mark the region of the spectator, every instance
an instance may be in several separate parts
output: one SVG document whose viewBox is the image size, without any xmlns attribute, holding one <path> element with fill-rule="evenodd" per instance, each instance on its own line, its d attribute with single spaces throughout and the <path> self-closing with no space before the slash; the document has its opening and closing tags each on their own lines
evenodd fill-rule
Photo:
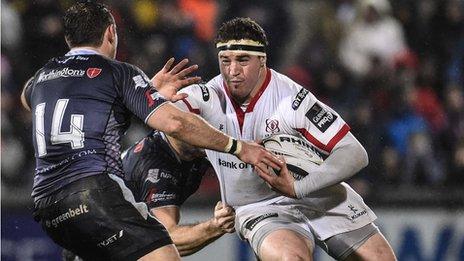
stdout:
<svg viewBox="0 0 464 261">
<path fill-rule="evenodd" d="M 390 3 L 386 0 L 362 0 L 360 3 L 360 12 L 358 18 L 348 30 L 346 37 L 341 43 L 340 52 L 340 58 L 344 66 L 355 75 L 362 78 L 372 67 L 372 59 L 379 59 L 380 62 L 389 66 L 393 66 L 393 60 L 396 55 L 407 50 L 404 38 L 402 27 L 395 18 L 390 15 Z"/>
</svg>

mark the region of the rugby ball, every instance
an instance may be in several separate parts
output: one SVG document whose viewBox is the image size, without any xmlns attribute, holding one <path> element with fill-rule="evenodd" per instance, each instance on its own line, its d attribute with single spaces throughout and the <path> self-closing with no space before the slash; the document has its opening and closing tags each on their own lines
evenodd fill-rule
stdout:
<svg viewBox="0 0 464 261">
<path fill-rule="evenodd" d="M 297 136 L 285 134 L 278 134 L 263 140 L 263 146 L 269 151 L 270 151 L 276 155 L 280 155 L 284 157 L 289 170 L 296 180 L 300 180 L 322 163 L 323 159 L 317 150 L 304 138 Z"/>
</svg>

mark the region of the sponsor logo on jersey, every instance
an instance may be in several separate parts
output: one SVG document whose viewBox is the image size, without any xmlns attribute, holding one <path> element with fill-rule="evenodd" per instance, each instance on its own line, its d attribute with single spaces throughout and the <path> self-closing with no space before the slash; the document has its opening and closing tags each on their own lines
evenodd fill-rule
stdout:
<svg viewBox="0 0 464 261">
<path fill-rule="evenodd" d="M 166 191 L 164 191 L 161 193 L 152 194 L 151 199 L 150 201 L 155 202 L 162 201 L 173 200 L 177 198 L 177 195 L 174 193 L 166 193 Z"/>
<path fill-rule="evenodd" d="M 198 86 L 200 87 L 202 94 L 203 101 L 206 101 L 204 102 L 208 101 L 210 96 L 209 91 L 207 87 L 205 85 L 199 84 Z"/>
<path fill-rule="evenodd" d="M 101 73 L 102 69 L 98 68 L 88 68 L 86 72 L 87 76 L 91 79 L 96 77 Z"/>
<path fill-rule="evenodd" d="M 101 248 L 104 247 L 108 246 L 109 244 L 113 243 L 117 240 L 123 236 L 123 230 L 120 230 L 119 232 L 113 235 L 108 238 L 97 244 L 97 246 Z"/>
<path fill-rule="evenodd" d="M 277 217 L 278 217 L 278 213 L 267 213 L 260 216 L 250 220 L 245 223 L 245 228 L 249 230 L 251 230 L 260 222 L 268 218 Z"/>
<path fill-rule="evenodd" d="M 159 169 L 149 169 L 148 172 L 146 180 L 151 182 L 152 183 L 156 183 L 160 181 L 159 176 Z"/>
<path fill-rule="evenodd" d="M 349 216 L 352 221 L 353 221 L 358 218 L 366 214 L 367 214 L 367 210 L 365 209 L 364 209 L 361 211 L 360 211 L 352 205 L 350 205 L 352 204 L 348 205 L 348 207 L 353 213 L 353 215 Z"/>
<path fill-rule="evenodd" d="M 65 213 L 61 214 L 54 218 L 50 220 L 45 220 L 45 225 L 50 228 L 52 226 L 55 228 L 57 228 L 59 224 L 65 221 L 89 212 L 90 211 L 87 205 L 85 204 L 81 204 L 76 208 L 72 208 L 74 209 L 69 208 Z"/>
<path fill-rule="evenodd" d="M 292 103 L 292 106 L 293 110 L 297 110 L 300 106 L 302 102 L 305 98 L 309 92 L 307 89 L 303 88 L 297 93 L 297 94 L 295 98 Z"/>
<path fill-rule="evenodd" d="M 53 70 L 46 72 L 41 72 L 38 78 L 38 83 L 56 79 L 61 78 L 76 77 L 80 77 L 84 76 L 85 72 L 84 70 L 75 69 L 71 69 L 67 67 L 64 68 L 60 70 Z"/>
<path fill-rule="evenodd" d="M 90 58 L 89 57 L 81 56 L 72 56 L 75 57 L 76 60 L 81 60 L 86 61 Z"/>
<path fill-rule="evenodd" d="M 326 110 L 316 102 L 306 113 L 305 115 L 321 132 L 325 132 L 332 124 L 337 118 L 337 116 Z"/>
<path fill-rule="evenodd" d="M 36 174 L 40 174 L 52 171 L 60 167 L 73 161 L 81 158 L 88 155 L 93 155 L 97 153 L 98 152 L 94 149 L 87 149 L 89 150 L 85 150 L 77 152 L 68 157 L 61 161 L 55 164 L 49 165 L 47 167 L 43 168 L 37 168 L 36 170 Z"/>
<path fill-rule="evenodd" d="M 238 163 L 238 162 L 222 160 L 223 159 L 218 158 L 218 162 L 219 166 L 228 167 L 226 168 L 235 169 L 243 169 L 247 168 L 252 167 L 252 165 L 247 163 L 242 162 Z"/>
<path fill-rule="evenodd" d="M 168 179 L 171 184 L 176 185 L 178 184 L 178 179 L 173 175 L 170 172 L 157 169 L 149 169 L 148 172 L 146 180 L 152 182 L 152 183 L 156 183 L 160 181 L 162 179 Z"/>
<path fill-rule="evenodd" d="M 315 149 L 310 143 L 305 141 L 303 138 L 299 138 L 287 137 L 282 136 L 280 137 L 279 138 L 280 142 L 284 143 L 285 142 L 293 143 L 296 144 L 301 145 L 319 154 Z"/>
<path fill-rule="evenodd" d="M 70 56 L 66 57 L 66 59 L 57 61 L 59 64 L 64 64 L 71 60 L 74 60 L 75 58 L 75 56 Z"/>
<path fill-rule="evenodd" d="M 266 126 L 265 131 L 269 133 L 273 133 L 280 132 L 279 123 L 279 121 L 274 119 L 266 119 L 265 122 Z"/>
<path fill-rule="evenodd" d="M 148 86 L 148 82 L 146 81 L 142 75 L 137 75 L 132 78 L 134 82 L 135 86 L 134 88 L 136 89 L 140 87 L 141 88 L 146 88 Z"/>
</svg>

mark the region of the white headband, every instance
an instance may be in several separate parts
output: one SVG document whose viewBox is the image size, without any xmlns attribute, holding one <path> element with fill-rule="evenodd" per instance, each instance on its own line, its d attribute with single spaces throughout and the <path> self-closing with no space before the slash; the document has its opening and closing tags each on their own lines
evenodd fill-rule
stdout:
<svg viewBox="0 0 464 261">
<path fill-rule="evenodd" d="M 239 40 L 230 40 L 226 42 L 220 42 L 216 44 L 216 47 L 219 51 L 220 54 L 222 51 L 243 52 L 247 53 L 251 55 L 264 56 L 266 56 L 265 48 L 264 44 L 261 43 L 253 40 L 247 39 L 243 39 Z"/>
</svg>

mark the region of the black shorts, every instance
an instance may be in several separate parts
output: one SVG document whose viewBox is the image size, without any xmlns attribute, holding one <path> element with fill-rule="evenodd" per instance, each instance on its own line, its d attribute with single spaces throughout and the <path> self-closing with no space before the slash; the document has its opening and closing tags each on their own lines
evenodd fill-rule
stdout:
<svg viewBox="0 0 464 261">
<path fill-rule="evenodd" d="M 34 219 L 39 222 L 48 235 L 60 246 L 69 250 L 86 260 L 135 260 L 158 248 L 172 243 L 168 233 L 162 224 L 161 224 L 149 214 L 146 220 L 133 204 L 125 199 L 123 192 L 127 193 L 128 189 L 122 187 L 106 173 L 81 179 L 72 183 L 56 193 L 35 202 Z"/>
</svg>

